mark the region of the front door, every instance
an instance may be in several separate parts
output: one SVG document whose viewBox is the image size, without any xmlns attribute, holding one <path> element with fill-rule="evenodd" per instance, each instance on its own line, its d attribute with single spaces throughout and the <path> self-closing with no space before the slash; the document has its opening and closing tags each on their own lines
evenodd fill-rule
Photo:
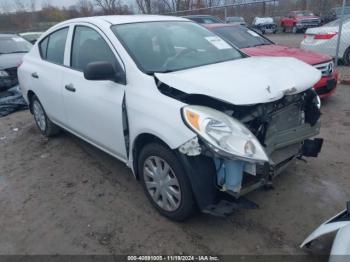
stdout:
<svg viewBox="0 0 350 262">
<path fill-rule="evenodd" d="M 117 83 L 113 81 L 89 81 L 84 78 L 83 71 L 87 64 L 91 62 L 102 61 L 107 61 L 112 63 L 116 68 L 120 66 L 115 54 L 105 38 L 98 31 L 98 29 L 83 25 L 78 25 L 74 28 L 72 40 L 70 60 L 70 66 L 66 68 L 66 73 L 63 79 L 63 85 L 62 89 L 64 105 L 68 126 L 71 130 L 89 141 L 115 155 L 121 159 L 126 160 L 126 151 L 123 128 L 122 106 L 125 90 L 125 85 Z"/>
</svg>

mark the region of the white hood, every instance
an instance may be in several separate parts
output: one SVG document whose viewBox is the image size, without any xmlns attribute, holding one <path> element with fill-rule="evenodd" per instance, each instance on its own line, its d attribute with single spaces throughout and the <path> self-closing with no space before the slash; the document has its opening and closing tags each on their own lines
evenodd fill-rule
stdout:
<svg viewBox="0 0 350 262">
<path fill-rule="evenodd" d="M 302 92 L 311 87 L 321 79 L 321 72 L 313 67 L 294 58 L 268 57 L 251 57 L 247 58 L 231 61 L 188 69 L 170 73 L 156 73 L 155 76 L 164 83 L 174 88 L 189 94 L 200 94 L 205 95 L 219 99 L 235 105 L 247 105 L 251 104 L 264 103 L 277 100 L 288 94 L 294 94 Z"/>
</svg>

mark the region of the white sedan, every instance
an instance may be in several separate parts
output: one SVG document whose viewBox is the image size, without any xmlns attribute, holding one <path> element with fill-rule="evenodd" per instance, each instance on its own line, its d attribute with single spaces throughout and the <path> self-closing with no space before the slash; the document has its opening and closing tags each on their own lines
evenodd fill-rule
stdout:
<svg viewBox="0 0 350 262">
<path fill-rule="evenodd" d="M 312 51 L 329 55 L 335 58 L 336 54 L 337 41 L 338 39 L 339 25 L 340 19 L 329 23 L 321 27 L 311 28 L 307 29 L 304 40 L 301 43 L 300 48 L 310 50 Z M 339 51 L 338 58 L 343 59 L 345 64 L 350 65 L 350 19 L 348 16 L 344 20 L 343 25 Z"/>
<path fill-rule="evenodd" d="M 18 72 L 21 89 L 41 133 L 49 137 L 58 134 L 61 129 L 65 129 L 124 162 L 141 182 L 148 198 L 160 213 L 174 220 L 182 220 L 193 214 L 196 209 L 216 215 L 225 215 L 237 208 L 236 198 L 263 185 L 271 185 L 272 179 L 298 156 L 317 156 L 322 146 L 322 139 L 308 139 L 319 133 L 320 121 L 319 99 L 312 87 L 321 77 L 321 72 L 313 67 L 293 58 L 253 57 L 248 58 L 228 43 L 203 27 L 186 19 L 166 16 L 102 16 L 65 21 L 47 31 L 24 58 Z"/>
</svg>

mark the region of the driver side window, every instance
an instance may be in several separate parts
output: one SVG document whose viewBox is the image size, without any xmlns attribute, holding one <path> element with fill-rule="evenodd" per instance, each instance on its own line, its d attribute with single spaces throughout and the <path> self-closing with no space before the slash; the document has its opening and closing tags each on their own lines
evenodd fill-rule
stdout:
<svg viewBox="0 0 350 262">
<path fill-rule="evenodd" d="M 87 65 L 92 62 L 103 61 L 110 62 L 114 66 L 117 71 L 122 70 L 114 54 L 108 45 L 98 32 L 93 29 L 85 26 L 76 26 L 74 32 L 72 48 L 71 55 L 71 68 L 81 71 L 83 71 Z"/>
</svg>

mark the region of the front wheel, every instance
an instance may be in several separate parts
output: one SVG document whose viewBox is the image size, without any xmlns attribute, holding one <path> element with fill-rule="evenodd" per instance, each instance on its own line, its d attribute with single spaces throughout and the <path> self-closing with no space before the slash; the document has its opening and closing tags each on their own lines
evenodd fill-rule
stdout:
<svg viewBox="0 0 350 262">
<path fill-rule="evenodd" d="M 138 173 L 145 192 L 152 205 L 163 215 L 175 221 L 182 221 L 194 214 L 196 208 L 191 186 L 182 164 L 171 150 L 165 146 L 159 143 L 150 143 L 142 149 L 138 158 Z"/>
<path fill-rule="evenodd" d="M 350 65 L 350 45 L 345 52 L 344 55 L 343 60 L 345 65 Z"/>
<path fill-rule="evenodd" d="M 31 105 L 32 113 L 33 113 L 36 124 L 40 131 L 44 136 L 49 137 L 56 135 L 60 132 L 60 128 L 56 125 L 48 118 L 44 109 L 38 98 L 34 95 L 31 100 Z"/>
</svg>

